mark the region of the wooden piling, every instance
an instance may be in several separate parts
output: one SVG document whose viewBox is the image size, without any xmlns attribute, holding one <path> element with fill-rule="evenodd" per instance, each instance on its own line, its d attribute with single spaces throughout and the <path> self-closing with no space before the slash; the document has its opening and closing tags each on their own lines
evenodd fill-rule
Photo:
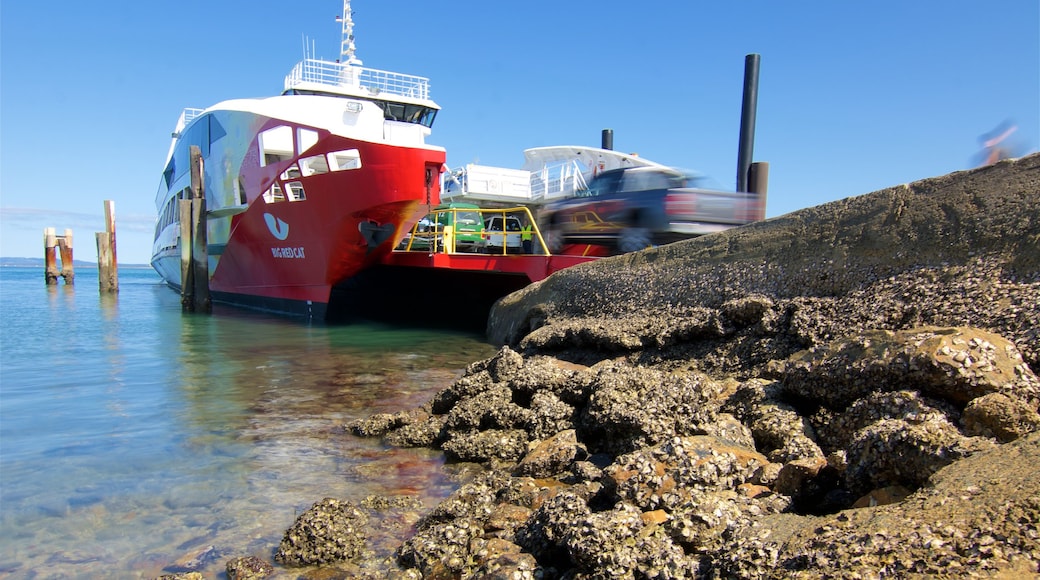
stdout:
<svg viewBox="0 0 1040 580">
<path fill-rule="evenodd" d="M 768 162 L 753 162 L 749 168 L 748 181 L 748 191 L 758 193 L 764 195 L 767 193 L 768 183 L 768 176 L 769 166 Z"/>
<path fill-rule="evenodd" d="M 181 271 L 181 295 L 182 311 L 194 311 L 194 268 L 192 262 L 192 251 L 193 247 L 191 231 L 192 215 L 192 199 L 179 199 L 178 205 L 180 229 Z"/>
<path fill-rule="evenodd" d="M 96 232 L 96 238 L 98 253 L 98 265 L 99 287 L 100 292 L 118 292 L 118 272 L 116 246 L 116 236 L 114 206 L 114 202 L 108 199 L 104 202 L 106 232 Z"/>
<path fill-rule="evenodd" d="M 63 236 L 58 237 L 57 241 L 61 264 L 60 274 L 64 280 L 66 285 L 73 285 L 75 276 L 74 272 L 73 255 L 73 235 L 71 229 L 65 229 Z"/>
<path fill-rule="evenodd" d="M 757 221 L 765 219 L 765 213 L 767 195 L 769 166 L 769 162 L 753 162 L 749 168 L 748 173 L 748 191 L 757 194 L 758 198 L 758 215 L 754 217 Z"/>
<path fill-rule="evenodd" d="M 52 227 L 44 228 L 44 241 L 45 279 L 46 285 L 57 285 L 57 279 L 60 273 L 57 267 L 57 258 L 56 251 L 57 241 L 56 230 Z"/>
<path fill-rule="evenodd" d="M 181 298 L 183 310 L 194 312 L 210 312 L 212 308 L 208 282 L 207 222 L 204 183 L 204 168 L 200 147 L 191 145 L 190 154 L 190 166 L 191 176 L 190 199 L 179 200 L 180 223 L 181 271 Z"/>
</svg>

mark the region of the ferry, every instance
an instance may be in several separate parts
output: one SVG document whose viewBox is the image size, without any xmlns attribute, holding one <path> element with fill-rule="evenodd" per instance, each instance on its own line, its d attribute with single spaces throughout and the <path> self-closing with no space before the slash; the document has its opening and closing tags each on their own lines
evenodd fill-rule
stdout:
<svg viewBox="0 0 1040 580">
<path fill-rule="evenodd" d="M 170 287 L 181 289 L 183 231 L 178 201 L 194 196 L 191 182 L 192 148 L 197 147 L 202 160 L 202 187 L 206 209 L 205 230 L 210 295 L 213 301 L 280 313 L 326 319 L 331 314 L 329 306 L 336 287 L 387 256 L 407 230 L 439 203 L 445 148 L 426 144 L 439 107 L 431 98 L 428 78 L 363 67 L 356 55 L 350 0 L 343 0 L 341 57 L 334 62 L 313 58 L 307 53 L 285 78 L 283 92 L 277 96 L 224 101 L 205 109 L 184 109 L 176 124 L 155 200 L 158 213 L 151 264 Z"/>
</svg>

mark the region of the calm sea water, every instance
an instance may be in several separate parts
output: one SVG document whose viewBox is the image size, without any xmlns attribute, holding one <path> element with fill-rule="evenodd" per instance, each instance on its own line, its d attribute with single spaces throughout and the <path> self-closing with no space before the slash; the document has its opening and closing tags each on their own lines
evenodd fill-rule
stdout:
<svg viewBox="0 0 1040 580">
<path fill-rule="evenodd" d="M 209 578 L 223 577 L 224 562 L 234 556 L 255 555 L 270 560 L 283 534 L 298 514 L 325 496 L 358 501 L 370 494 L 406 495 L 421 499 L 427 511 L 459 485 L 454 469 L 431 451 L 394 449 L 344 433 L 342 424 L 353 418 L 418 406 L 452 381 L 467 364 L 495 353 L 481 336 L 373 325 L 327 326 L 218 307 L 212 316 L 181 314 L 179 295 L 163 285 L 152 270 L 122 268 L 118 295 L 100 295 L 96 270 L 77 269 L 76 286 L 45 286 L 42 268 L 0 268 L 0 578 L 151 578 L 170 570 L 195 568 Z M 417 515 L 396 515 L 379 526 L 387 536 L 371 538 L 374 550 L 389 550 Z"/>
</svg>

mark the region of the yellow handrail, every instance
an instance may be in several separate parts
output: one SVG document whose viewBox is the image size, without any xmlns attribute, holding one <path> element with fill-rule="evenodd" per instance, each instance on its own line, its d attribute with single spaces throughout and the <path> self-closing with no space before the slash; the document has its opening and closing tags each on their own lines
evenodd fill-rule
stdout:
<svg viewBox="0 0 1040 580">
<path fill-rule="evenodd" d="M 481 209 L 482 216 L 486 218 L 489 214 L 493 217 L 498 216 L 502 217 L 503 228 L 502 232 L 496 231 L 492 233 L 485 232 L 485 236 L 498 236 L 501 242 L 495 246 L 501 248 L 500 256 L 508 254 L 508 240 L 507 236 L 514 235 L 520 236 L 522 245 L 522 231 L 511 232 L 505 229 L 506 217 L 519 217 L 515 214 L 520 214 L 526 218 L 526 222 L 521 218 L 520 220 L 521 224 L 530 224 L 532 228 L 532 234 L 538 242 L 539 251 L 532 251 L 530 255 L 549 255 L 548 247 L 541 234 L 536 221 L 529 208 L 524 206 L 519 206 L 510 208 Z"/>
<path fill-rule="evenodd" d="M 434 210 L 419 221 L 414 224 L 406 238 L 400 243 L 405 246 L 398 249 L 402 251 L 424 251 L 432 253 L 473 253 L 460 251 L 457 242 L 460 235 L 473 236 L 473 232 L 459 233 L 458 227 L 446 226 L 440 222 L 447 221 L 452 224 L 458 224 L 457 212 L 479 212 L 483 223 L 490 217 L 501 216 L 504 229 L 507 217 L 518 218 L 522 224 L 530 224 L 533 238 L 537 241 L 540 251 L 531 251 L 536 255 L 549 255 L 548 247 L 529 208 L 522 206 L 508 208 L 454 208 Z M 494 247 L 501 247 L 501 252 L 495 251 L 496 255 L 509 255 L 508 236 L 513 235 L 520 236 L 522 249 L 522 231 L 501 231 L 487 232 L 481 223 L 480 234 L 485 242 L 483 247 L 477 247 L 477 252 L 487 252 L 488 243 L 494 235 L 499 243 Z M 440 215 L 452 213 L 450 220 L 442 220 Z M 425 220 L 429 229 L 419 230 Z"/>
</svg>

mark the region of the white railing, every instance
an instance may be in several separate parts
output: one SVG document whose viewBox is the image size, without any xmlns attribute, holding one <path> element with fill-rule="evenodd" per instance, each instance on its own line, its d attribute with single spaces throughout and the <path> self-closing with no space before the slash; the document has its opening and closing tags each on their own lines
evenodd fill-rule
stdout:
<svg viewBox="0 0 1040 580">
<path fill-rule="evenodd" d="M 175 127 L 173 135 L 174 138 L 178 138 L 189 123 L 203 113 L 204 109 L 196 108 L 185 108 L 182 112 Z"/>
<path fill-rule="evenodd" d="M 587 184 L 580 165 L 577 160 L 573 160 L 556 164 L 547 164 L 539 171 L 531 172 L 531 197 L 535 200 L 550 200 L 572 196 L 578 191 L 587 189 Z"/>
<path fill-rule="evenodd" d="M 471 164 L 444 173 L 442 188 L 442 199 L 462 200 L 466 199 L 527 204 L 539 204 L 566 197 L 570 197 L 587 188 L 586 178 L 581 164 L 576 160 L 546 163 L 541 169 L 533 171 L 509 169 Z"/>
<path fill-rule="evenodd" d="M 345 63 L 333 62 L 315 59 L 305 59 L 295 65 L 291 72 L 286 76 L 284 86 L 286 91 L 304 84 L 318 84 L 337 88 L 350 87 L 365 89 L 372 95 L 385 94 L 429 101 L 429 82 L 428 78 L 361 67 Z"/>
</svg>

